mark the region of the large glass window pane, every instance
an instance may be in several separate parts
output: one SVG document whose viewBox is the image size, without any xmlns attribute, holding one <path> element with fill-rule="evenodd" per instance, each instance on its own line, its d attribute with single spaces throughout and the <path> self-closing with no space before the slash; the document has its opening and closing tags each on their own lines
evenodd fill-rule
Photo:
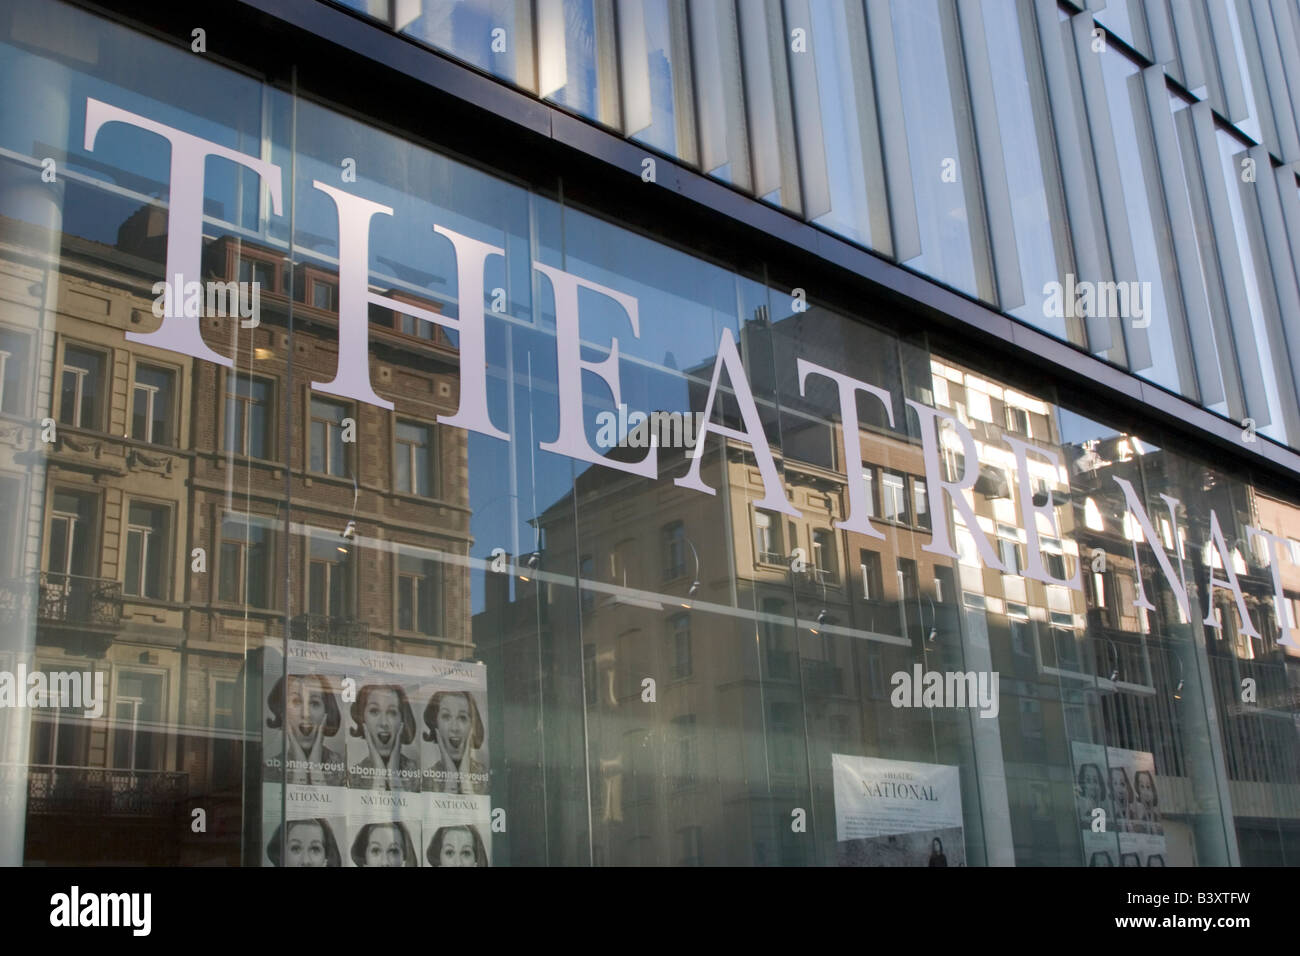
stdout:
<svg viewBox="0 0 1300 956">
<path fill-rule="evenodd" d="M 897 56 L 921 244 L 921 255 L 908 261 L 909 266 L 972 295 L 988 294 L 988 287 L 981 282 L 973 234 L 974 226 L 964 183 L 978 183 L 978 169 L 969 147 L 969 112 L 961 85 L 951 79 L 960 73 L 961 57 L 941 16 L 939 0 L 892 0 L 890 5 Z"/>
<path fill-rule="evenodd" d="M 1115 50 L 1109 49 L 1099 54 L 1119 165 L 1119 185 L 1123 192 L 1125 216 L 1120 222 L 1106 222 L 1111 234 L 1126 230 L 1131 242 L 1137 278 L 1145 303 L 1145 313 L 1139 320 L 1130 302 L 1129 314 L 1107 316 L 1120 321 L 1126 340 L 1131 342 L 1140 321 L 1149 341 L 1151 364 L 1144 368 L 1133 367 L 1134 372 L 1170 390 L 1196 399 L 1198 391 L 1187 352 L 1185 318 L 1175 305 L 1181 301 L 1177 293 L 1176 270 L 1167 240 L 1168 232 L 1157 163 L 1153 149 L 1140 67 Z M 1179 323 L 1180 331 L 1175 335 L 1173 323 Z"/>
<path fill-rule="evenodd" d="M 1023 33 L 1026 22 L 1021 13 L 1024 6 L 1006 2 L 980 3 L 997 113 L 1001 145 L 1015 231 L 1015 246 L 1023 283 L 1023 304 L 1010 310 L 1013 315 L 1057 337 L 1084 345 L 1084 333 L 1077 321 L 1049 314 L 1044 302 L 1044 287 L 1051 282 L 1061 282 L 1068 246 L 1064 210 L 1045 94 L 1045 84 L 1038 62 L 1037 38 L 1034 32 Z"/>
<path fill-rule="evenodd" d="M 396 29 L 501 78 L 529 89 L 534 89 L 530 3 L 525 0 L 419 0 L 397 5 Z M 386 9 L 382 14 L 372 13 L 387 18 Z"/>
</svg>

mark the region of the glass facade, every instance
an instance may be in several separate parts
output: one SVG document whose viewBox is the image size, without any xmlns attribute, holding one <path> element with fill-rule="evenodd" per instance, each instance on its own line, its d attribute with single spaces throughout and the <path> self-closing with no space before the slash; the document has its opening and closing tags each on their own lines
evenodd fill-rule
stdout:
<svg viewBox="0 0 1300 956">
<path fill-rule="evenodd" d="M 0 24 L 0 609 L 0 862 L 8 864 L 451 865 L 1251 865 L 1300 863 L 1300 495 L 1291 484 L 1077 395 L 1034 384 L 900 311 L 792 295 L 781 262 L 701 255 L 567 196 L 565 180 L 523 183 L 346 111 L 313 91 L 254 77 L 70 5 L 16 0 Z M 1189 251 L 1236 321 L 1285 332 L 1277 250 L 1260 240 L 1272 199 L 1238 191 L 1238 154 L 1260 149 L 1114 47 L 1070 68 L 1108 100 L 1118 181 L 1064 182 L 1036 37 L 1057 30 L 1073 45 L 1080 14 L 1044 4 L 867 3 L 850 15 L 814 0 L 759 5 L 462 0 L 353 6 L 487 71 L 632 137 L 867 245 L 884 236 L 911 265 L 979 298 L 1013 291 L 1019 308 L 1079 250 L 1061 218 L 1081 188 L 1096 208 L 1093 256 L 1117 261 L 1116 210 L 1132 230 L 1133 277 L 1158 283 L 1143 375 L 1204 402 L 1206 367 L 1254 395 L 1232 326 L 1205 367 L 1171 323 L 1187 309 Z M 770 81 L 768 118 L 736 107 L 737 85 L 691 96 L 702 44 L 736 51 L 807 14 L 812 51 L 841 65 Z M 991 167 L 967 70 L 983 64 L 997 109 L 1024 111 L 999 161 L 1009 216 L 1000 220 L 979 181 Z M 1168 227 L 1184 221 L 1148 176 L 1172 156 L 1189 181 L 1186 223 L 1221 200 L 1231 218 L 1179 245 Z M 797 174 L 747 148 L 725 121 L 779 138 L 800 129 Z M 1295 401 L 1284 356 L 1268 355 L 1268 407 Z M 846 84 L 844 66 L 863 52 L 897 76 Z M 1093 352 L 1084 321 L 1024 319 Z M 824 174 L 808 174 L 811 116 L 824 129 Z M 911 164 L 903 178 L 861 151 L 866 140 Z M 1143 113 L 1155 89 L 1169 111 L 1167 140 Z M 1133 357 L 1133 327 L 1115 323 L 1109 348 Z M 875 117 L 882 89 L 901 97 L 905 111 Z M 720 118 L 706 139 L 689 117 Z"/>
</svg>

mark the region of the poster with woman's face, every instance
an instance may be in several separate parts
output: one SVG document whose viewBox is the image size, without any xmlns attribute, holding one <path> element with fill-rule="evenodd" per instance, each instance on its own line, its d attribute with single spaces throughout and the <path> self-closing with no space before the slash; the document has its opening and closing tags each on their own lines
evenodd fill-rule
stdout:
<svg viewBox="0 0 1300 956">
<path fill-rule="evenodd" d="M 344 786 L 346 775 L 344 722 L 339 696 L 341 675 L 328 664 L 290 654 L 286 673 L 279 655 L 268 654 L 263 686 L 267 689 L 263 703 L 264 751 L 264 780 L 318 786 Z"/>
<path fill-rule="evenodd" d="M 300 867 L 340 867 L 345 865 L 344 849 L 347 832 L 347 813 L 341 791 L 334 792 L 305 787 L 264 784 L 262 861 L 265 866 Z M 280 817 L 280 801 L 282 790 L 287 802 L 283 823 Z"/>
<path fill-rule="evenodd" d="M 1099 816 L 1095 811 L 1100 810 L 1107 825 L 1106 829 L 1110 831 L 1109 821 L 1113 814 L 1106 781 L 1107 764 L 1105 746 L 1084 743 L 1075 741 L 1071 746 L 1075 770 L 1075 804 L 1078 823 L 1081 828 L 1091 830 Z"/>
<path fill-rule="evenodd" d="M 349 817 L 349 838 L 346 865 L 363 868 L 413 868 L 423 865 L 419 850 L 423 836 L 421 820 L 417 817 L 404 817 L 400 819 L 367 818 L 363 816 Z"/>
<path fill-rule="evenodd" d="M 486 794 L 489 790 L 489 761 L 485 723 L 483 719 L 484 697 L 483 691 L 464 681 L 440 681 L 427 684 L 423 689 L 426 699 L 423 715 L 423 732 L 421 736 L 421 760 L 423 768 L 423 789 L 431 792 L 470 794 Z"/>
<path fill-rule="evenodd" d="M 267 653 L 263 673 L 266 690 L 263 718 L 263 861 L 265 865 L 387 866 L 487 865 L 490 858 L 490 776 L 486 720 L 486 668 L 481 664 L 288 641 L 288 668 L 278 654 Z"/>
<path fill-rule="evenodd" d="M 356 700 L 350 704 L 348 753 L 349 785 L 352 789 L 400 790 L 418 791 L 420 787 L 420 767 L 416 720 L 411 703 L 412 685 L 383 674 L 383 680 L 372 677 L 357 685 Z"/>
<path fill-rule="evenodd" d="M 1143 866 L 1152 858 L 1154 867 L 1164 865 L 1166 853 L 1159 784 L 1152 753 L 1074 741 L 1071 749 L 1076 778 L 1076 805 L 1082 837 L 1085 862 L 1089 865 Z M 1108 864 L 1101 862 L 1103 852 L 1112 862 Z"/>
</svg>

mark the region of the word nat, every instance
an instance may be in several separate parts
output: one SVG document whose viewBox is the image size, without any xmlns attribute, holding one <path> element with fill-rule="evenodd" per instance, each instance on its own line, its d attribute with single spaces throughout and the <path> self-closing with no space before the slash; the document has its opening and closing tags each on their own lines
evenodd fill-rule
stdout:
<svg viewBox="0 0 1300 956">
<path fill-rule="evenodd" d="M 455 415 L 438 417 L 439 423 L 505 441 L 511 437 L 492 422 L 489 412 L 485 327 L 485 265 L 491 257 L 505 257 L 504 249 L 431 222 L 432 230 L 453 245 L 460 307 L 456 316 L 430 311 L 370 290 L 368 278 L 370 228 L 375 216 L 393 216 L 394 208 L 315 180 L 318 202 L 332 204 L 339 228 L 338 363 L 333 378 L 310 383 L 319 392 L 392 410 L 395 405 L 374 392 L 370 374 L 369 309 L 372 305 L 444 327 L 459 337 L 460 403 Z M 579 314 L 579 291 L 602 295 L 622 310 L 633 338 L 640 336 L 640 316 L 636 297 L 535 260 L 532 268 L 549 282 L 554 293 L 558 430 L 554 440 L 538 443 L 543 451 L 657 480 L 659 442 L 650 442 L 640 461 L 609 455 L 588 441 L 584 405 L 583 372 L 599 377 L 616 405 L 621 405 L 618 338 L 611 338 L 608 357 L 598 361 L 583 359 Z M 203 234 L 203 188 L 207 160 L 217 159 L 243 166 L 260 176 L 275 215 L 282 215 L 283 171 L 275 163 L 210 141 L 90 97 L 86 100 L 85 149 L 92 152 L 99 130 L 108 123 L 123 123 L 155 138 L 159 152 L 170 146 L 170 178 L 166 272 L 181 289 L 181 279 L 200 275 Z M 780 480 L 732 331 L 722 331 L 688 472 L 674 484 L 711 496 L 717 492 L 700 477 L 704 442 L 710 434 L 749 445 L 764 487 L 755 507 L 799 517 Z M 910 399 L 904 401 L 919 419 L 926 482 L 937 512 L 953 511 L 972 536 L 982 563 L 1005 574 L 1007 569 L 964 495 L 980 477 L 976 439 L 955 415 Z M 1028 467 L 1031 455 L 1062 468 L 1058 452 L 1003 434 L 1016 459 L 1021 526 L 1026 536 L 1026 578 L 1082 590 L 1081 569 L 1058 579 L 1044 566 L 1039 523 L 1059 538 L 1053 502 L 1036 504 Z M 893 395 L 881 387 L 799 358 L 795 367 L 801 395 L 811 377 L 832 381 L 838 393 L 842 461 L 860 461 L 859 394 L 878 400 L 891 427 L 895 427 Z M 199 320 L 172 310 L 152 333 L 125 332 L 125 338 L 230 368 L 232 360 L 212 350 L 202 339 Z M 1132 545 L 1139 564 L 1138 539 L 1148 542 L 1186 620 L 1190 618 L 1188 586 L 1181 558 L 1176 570 L 1131 482 L 1115 474 L 1128 510 L 1143 533 Z M 1216 513 L 1210 512 L 1210 532 L 1220 558 L 1201 591 L 1208 612 L 1203 624 L 1216 628 L 1214 589 L 1233 594 L 1244 635 L 1257 637 Z M 1104 307 L 1141 319 L 1149 314 L 1149 293 L 1142 289 L 1084 289 L 1069 275 L 1060 302 L 1069 311 L 1104 292 Z M 869 490 L 861 477 L 846 482 L 847 512 L 833 527 L 882 540 L 885 534 L 872 525 Z M 1261 538 L 1268 543 L 1277 620 L 1285 622 L 1281 561 L 1289 552 L 1285 539 L 1248 526 L 1248 539 Z M 953 478 L 943 466 L 938 430 L 950 427 L 964 450 L 965 469 Z M 738 428 L 712 421 L 724 372 L 740 419 Z M 949 523 L 936 520 L 926 552 L 957 559 Z M 1138 606 L 1152 611 L 1140 571 L 1135 577 Z M 1290 630 L 1282 626 L 1280 644 L 1300 649 Z M 1180 500 L 1161 494 L 1173 523 Z"/>
</svg>

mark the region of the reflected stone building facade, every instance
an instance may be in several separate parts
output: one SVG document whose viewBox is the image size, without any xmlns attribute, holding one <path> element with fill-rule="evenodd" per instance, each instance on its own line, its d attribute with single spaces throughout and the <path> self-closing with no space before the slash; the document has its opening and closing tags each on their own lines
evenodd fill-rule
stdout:
<svg viewBox="0 0 1300 956">
<path fill-rule="evenodd" d="M 201 54 L 180 9 L 14 0 L 0 17 L 0 863 L 290 865 L 293 829 L 350 817 L 360 789 L 266 772 L 304 754 L 356 756 L 397 734 L 395 769 L 435 770 L 430 747 L 452 748 L 482 784 L 413 794 L 491 812 L 421 834 L 420 867 L 458 830 L 474 862 L 495 865 L 1293 865 L 1300 860 L 1300 335 L 1300 211 L 1293 110 L 1300 8 L 1293 3 L 1195 2 L 1174 31 L 1164 6 L 1114 2 L 1099 12 L 1068 2 L 618 0 L 227 3 Z M 624 408 L 699 421 L 693 447 L 602 447 L 598 422 Z M 1149 282 L 1143 316 L 1047 309 L 1048 285 Z M 397 692 L 398 661 L 485 675 L 482 694 L 451 692 L 463 715 Z M 258 302 L 255 315 L 201 301 L 167 315 L 158 293 L 176 277 Z M 992 700 L 931 700 L 906 689 L 929 674 L 996 678 Z M 34 672 L 103 679 L 98 702 L 28 698 L 23 681 Z M 895 799 L 910 786 L 934 805 L 913 825 Z M 295 653 L 331 662 L 315 686 L 289 664 Z M 357 866 L 366 849 L 343 838 L 327 860 Z M 392 698 L 389 715 L 355 697 L 365 685 Z"/>
</svg>

